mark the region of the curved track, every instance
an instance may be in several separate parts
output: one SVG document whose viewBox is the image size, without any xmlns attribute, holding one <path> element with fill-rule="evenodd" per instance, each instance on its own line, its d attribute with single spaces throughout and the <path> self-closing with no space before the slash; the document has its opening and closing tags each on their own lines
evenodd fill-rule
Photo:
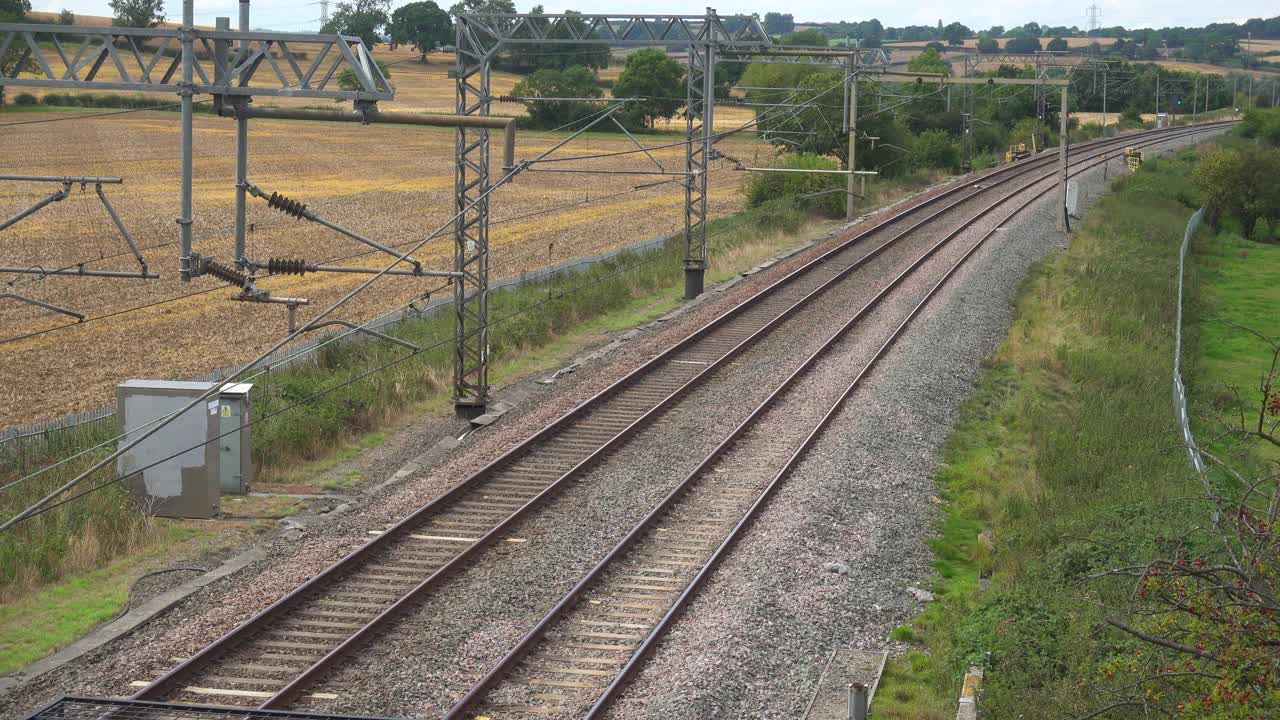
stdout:
<svg viewBox="0 0 1280 720">
<path fill-rule="evenodd" d="M 864 228 L 762 290 L 583 403 L 427 505 L 418 510 L 137 693 L 135 699 L 208 699 L 273 709 L 290 705 L 348 654 L 373 638 L 380 628 L 467 564 L 515 523 L 528 517 L 570 480 L 606 456 L 695 387 L 830 288 L 920 228 L 990 195 L 998 198 L 974 215 L 959 218 L 955 234 L 1027 186 L 1053 176 L 1057 155 L 1047 154 L 978 175 L 919 199 L 914 205 Z M 1073 154 L 1088 162 L 1120 146 L 1149 144 L 1221 127 L 1212 125 L 1137 134 L 1075 146 Z M 573 666 L 594 685 L 605 673 L 620 680 L 614 669 Z M 892 288 L 885 289 L 828 341 L 832 344 Z M 818 351 L 770 397 L 769 405 L 823 353 Z M 732 493 L 741 503 L 759 495 L 758 486 Z M 703 464 L 714 462 L 745 429 L 741 428 Z M 725 506 L 726 517 L 741 515 L 739 505 Z M 473 691 L 455 713 L 486 691 Z M 688 568 L 706 567 L 701 560 L 690 559 Z M 869 250 L 868 240 L 888 236 Z M 912 269 L 943 244 L 938 242 Z M 767 410 L 763 405 L 748 422 Z"/>
<path fill-rule="evenodd" d="M 1019 203 L 949 265 L 850 380 L 833 384 L 830 380 L 848 375 L 847 359 L 835 353 L 848 333 L 915 272 L 977 219 L 995 213 L 1028 187 L 1021 186 L 997 199 L 927 249 L 877 293 L 790 375 L 713 451 L 535 626 L 531 631 L 452 708 L 446 717 L 597 717 L 608 706 L 712 570 L 860 384 L 944 283 L 1009 219 L 1055 188 L 1052 184 Z M 1076 163 L 1075 176 L 1101 163 L 1096 154 Z M 814 396 L 824 398 L 821 407 L 812 407 Z M 810 422 L 796 422 L 807 415 Z"/>
</svg>

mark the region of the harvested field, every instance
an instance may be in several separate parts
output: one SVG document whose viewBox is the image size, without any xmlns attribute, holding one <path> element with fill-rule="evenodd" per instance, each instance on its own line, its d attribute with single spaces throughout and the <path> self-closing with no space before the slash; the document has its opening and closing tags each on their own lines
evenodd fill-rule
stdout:
<svg viewBox="0 0 1280 720">
<path fill-rule="evenodd" d="M 90 407 L 112 398 L 114 384 L 131 377 L 173 378 L 193 375 L 249 359 L 285 334 L 285 308 L 232 302 L 233 289 L 208 276 L 184 285 L 177 280 L 178 127 L 175 113 L 148 111 L 128 115 L 16 126 L 0 134 L 0 173 L 118 175 L 127 181 L 106 191 L 162 279 L 150 281 L 89 278 L 7 276 L 18 292 L 89 315 L 86 323 L 11 301 L 0 303 L 0 361 L 7 370 L 0 391 L 0 426 Z M 250 179 L 267 191 L 278 191 L 302 201 L 323 216 L 390 245 L 411 243 L 445 222 L 453 210 L 453 131 L 443 129 L 255 120 L 251 127 Z M 638 190 L 632 188 L 664 178 L 529 173 L 493 195 L 492 276 L 501 277 L 667 233 L 682 227 L 683 188 L 673 182 Z M 94 269 L 133 270 L 137 267 L 91 191 L 75 193 L 0 234 L 0 265 L 61 267 L 99 258 Z M 195 146 L 195 250 L 228 260 L 233 250 L 234 124 L 229 120 L 197 114 Z M 276 256 L 320 262 L 364 252 L 370 249 L 322 227 L 284 216 L 250 199 L 250 255 L 260 262 Z M 368 276 L 344 274 L 310 274 L 263 281 L 274 294 L 310 298 L 299 318 L 311 317 Z M 356 322 L 398 307 L 438 285 L 440 281 L 400 277 L 382 280 L 335 316 Z M 711 214 L 721 216 L 741 208 L 740 175 L 720 166 L 712 175 Z M 11 216 L 57 187 L 13 182 L 0 184 L 0 216 Z M 582 136 L 560 152 L 563 156 L 633 149 L 625 135 Z M 445 268 L 451 261 L 452 237 L 433 239 L 418 256 L 430 268 Z M 517 157 L 530 158 L 562 137 L 521 131 Z M 772 152 L 744 136 L 721 141 L 725 152 L 745 158 Z M 643 154 L 591 161 L 597 167 L 653 169 Z M 683 166 L 683 149 L 673 146 L 653 153 L 670 170 Z M 8 112 L 2 123 L 69 117 L 63 114 Z M 368 252 L 348 262 L 379 267 L 385 256 Z M 662 134 L 643 138 L 648 145 L 666 145 L 680 138 Z"/>
</svg>

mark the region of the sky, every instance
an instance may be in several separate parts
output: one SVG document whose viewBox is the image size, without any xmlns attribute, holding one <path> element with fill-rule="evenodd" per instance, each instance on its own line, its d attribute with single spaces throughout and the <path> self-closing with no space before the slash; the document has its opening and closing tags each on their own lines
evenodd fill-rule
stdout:
<svg viewBox="0 0 1280 720">
<path fill-rule="evenodd" d="M 784 10 L 793 14 L 797 22 L 879 19 L 887 26 L 936 24 L 940 18 L 945 24 L 957 20 L 976 30 L 996 25 L 1015 26 L 1034 20 L 1042 25 L 1087 26 L 1086 7 L 1092 0 L 1077 0 L 1079 8 L 1050 0 L 987 0 L 970 8 L 933 0 L 916 3 L 891 3 L 862 5 L 859 14 L 849 14 L 850 7 L 825 0 L 790 0 L 783 2 L 760 0 L 732 0 L 713 5 L 721 15 Z M 1229 7 L 1189 0 L 1168 0 L 1162 3 L 1134 0 L 1119 2 L 1098 2 L 1102 27 L 1122 25 L 1128 28 L 1178 26 L 1200 26 L 1213 22 L 1240 22 L 1255 17 L 1271 17 L 1280 13 L 1275 0 L 1231 0 Z M 252 3 L 253 27 L 289 31 L 318 30 L 321 9 L 319 0 L 258 0 Z M 541 0 L 548 13 L 570 8 L 617 13 L 668 13 L 699 14 L 706 4 L 684 0 L 597 0 L 562 6 Z M 107 0 L 32 0 L 33 9 L 57 12 L 65 8 L 84 15 L 111 15 Z M 196 23 L 212 25 L 216 16 L 229 16 L 235 24 L 239 6 L 235 0 L 195 0 Z M 170 21 L 181 18 L 181 0 L 167 0 L 165 11 Z M 516 0 L 517 9 L 526 11 L 540 0 Z M 435 0 L 446 9 L 454 0 Z M 393 0 L 393 7 L 404 4 L 409 0 Z"/>
</svg>

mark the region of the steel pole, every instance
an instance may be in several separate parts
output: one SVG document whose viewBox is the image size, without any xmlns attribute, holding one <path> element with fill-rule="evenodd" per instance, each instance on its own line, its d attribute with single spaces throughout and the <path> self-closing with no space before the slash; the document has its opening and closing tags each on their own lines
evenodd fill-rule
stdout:
<svg viewBox="0 0 1280 720">
<path fill-rule="evenodd" d="M 1102 124 L 1103 130 L 1103 137 L 1106 137 L 1107 122 L 1108 118 L 1107 111 L 1107 75 L 1104 69 L 1103 76 L 1103 85 L 1102 102 L 1103 120 Z"/>
<path fill-rule="evenodd" d="M 236 138 L 237 160 L 236 173 L 235 208 L 235 249 L 234 253 L 236 264 L 243 269 L 248 265 L 247 254 L 246 221 L 247 193 L 244 184 L 247 178 L 248 166 L 248 116 L 237 112 L 236 121 L 237 125 Z M 239 28 L 242 33 L 247 33 L 250 28 L 250 0 L 239 0 Z M 249 44 L 247 39 L 241 39 L 240 44 L 239 60 L 248 57 Z M 250 101 L 246 98 L 237 100 L 242 106 Z"/>
<path fill-rule="evenodd" d="M 848 169 L 850 173 L 847 179 L 847 191 L 846 220 L 852 222 L 855 216 L 854 172 L 856 172 L 856 147 L 858 100 L 858 79 L 856 73 L 853 77 L 850 95 L 850 129 L 848 137 Z"/>
<path fill-rule="evenodd" d="M 183 0 L 183 22 L 180 30 L 181 46 L 182 86 L 179 92 L 181 99 L 181 214 L 177 221 L 180 228 L 180 279 L 186 283 L 199 269 L 192 267 L 191 257 L 192 249 L 193 198 L 192 193 L 193 171 L 193 53 L 194 0 Z"/>
<path fill-rule="evenodd" d="M 1060 112 L 1059 172 L 1057 212 L 1057 229 L 1066 231 L 1066 191 L 1067 183 L 1068 135 L 1067 124 L 1068 104 L 1067 85 L 1063 85 L 1061 89 Z"/>
</svg>

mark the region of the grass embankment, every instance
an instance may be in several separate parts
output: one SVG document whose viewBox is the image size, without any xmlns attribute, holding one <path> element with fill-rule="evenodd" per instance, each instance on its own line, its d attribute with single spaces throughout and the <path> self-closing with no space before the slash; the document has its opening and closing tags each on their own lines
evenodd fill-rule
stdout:
<svg viewBox="0 0 1280 720">
<path fill-rule="evenodd" d="M 1104 664 L 1134 649 L 1132 642 L 1101 629 L 1103 608 L 1125 591 L 1083 581 L 1088 574 L 1150 558 L 1157 533 L 1181 530 L 1198 521 L 1177 499 L 1199 493 L 1180 447 L 1170 400 L 1178 249 L 1195 196 L 1187 177 L 1197 155 L 1185 152 L 1174 159 L 1149 161 L 1140 174 L 1120 178 L 1077 233 L 1069 249 L 1035 265 L 1016 298 L 1016 320 L 945 444 L 938 483 L 944 505 L 935 542 L 935 600 L 911 626 L 896 629 L 893 638 L 912 642 L 914 649 L 890 666 L 873 710 L 877 718 L 953 718 L 961 675 L 969 664 L 988 667 L 983 712 L 994 718 L 1082 716 L 1101 701 L 1076 683 L 1096 676 Z M 1198 338 L 1193 328 L 1185 340 L 1185 373 L 1195 375 Z M 1187 289 L 1190 318 L 1197 317 L 1197 284 L 1193 273 Z M 989 531 L 990 545 L 979 537 Z"/>
</svg>

